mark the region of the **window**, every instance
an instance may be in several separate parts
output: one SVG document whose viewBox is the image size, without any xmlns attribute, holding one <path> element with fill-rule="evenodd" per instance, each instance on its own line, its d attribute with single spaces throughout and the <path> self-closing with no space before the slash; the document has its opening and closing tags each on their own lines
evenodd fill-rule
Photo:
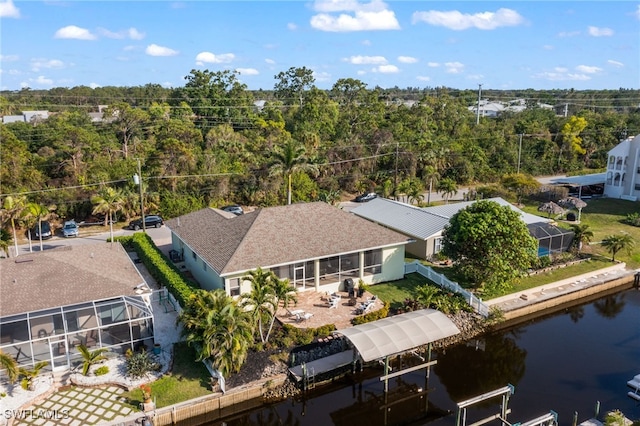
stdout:
<svg viewBox="0 0 640 426">
<path fill-rule="evenodd" d="M 635 184 L 635 190 L 640 190 L 640 184 Z"/>
<path fill-rule="evenodd" d="M 233 296 L 239 296 L 240 294 L 240 278 L 234 278 L 228 280 L 230 295 Z"/>
<path fill-rule="evenodd" d="M 382 249 L 378 249 L 374 250 L 364 251 L 364 274 L 366 275 L 377 274 L 381 273 L 382 265 Z"/>
<path fill-rule="evenodd" d="M 353 253 L 340 256 L 340 267 L 341 279 L 342 281 L 342 276 L 359 277 L 359 253 Z"/>
<path fill-rule="evenodd" d="M 442 249 L 442 244 L 443 238 L 441 237 L 434 239 L 434 254 L 439 253 Z"/>
</svg>

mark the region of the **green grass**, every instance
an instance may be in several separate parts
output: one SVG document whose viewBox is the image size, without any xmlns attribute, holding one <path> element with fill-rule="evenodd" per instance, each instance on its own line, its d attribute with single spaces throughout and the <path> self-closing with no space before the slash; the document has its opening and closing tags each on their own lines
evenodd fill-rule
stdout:
<svg viewBox="0 0 640 426">
<path fill-rule="evenodd" d="M 156 405 L 158 408 L 167 406 L 202 396 L 211 394 L 211 388 L 209 382 L 210 374 L 204 365 L 200 362 L 195 362 L 196 356 L 195 351 L 185 343 L 181 342 L 174 345 L 174 358 L 172 371 L 151 384 L 153 398 L 156 398 Z M 135 404 L 142 402 L 142 393 L 138 388 L 125 395 Z"/>
<path fill-rule="evenodd" d="M 431 283 L 429 280 L 417 273 L 413 273 L 411 274 L 407 274 L 404 279 L 385 283 L 377 284 L 369 288 L 369 291 L 384 301 L 389 302 L 392 309 L 398 308 L 402 306 L 405 299 L 411 299 L 415 298 L 415 292 L 416 288 L 426 283 Z"/>
</svg>

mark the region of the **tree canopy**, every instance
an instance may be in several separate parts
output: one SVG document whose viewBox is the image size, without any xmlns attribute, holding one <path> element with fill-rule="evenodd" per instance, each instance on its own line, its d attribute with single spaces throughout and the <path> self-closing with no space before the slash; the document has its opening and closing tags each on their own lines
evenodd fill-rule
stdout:
<svg viewBox="0 0 640 426">
<path fill-rule="evenodd" d="M 507 206 L 503 206 L 494 201 L 483 200 L 474 203 L 455 214 L 443 231 L 443 246 L 442 253 L 452 259 L 462 275 L 477 288 L 484 293 L 491 294 L 510 288 L 514 283 L 536 260 L 537 240 L 530 235 L 526 225 L 522 220 L 519 213 Z"/>
</svg>

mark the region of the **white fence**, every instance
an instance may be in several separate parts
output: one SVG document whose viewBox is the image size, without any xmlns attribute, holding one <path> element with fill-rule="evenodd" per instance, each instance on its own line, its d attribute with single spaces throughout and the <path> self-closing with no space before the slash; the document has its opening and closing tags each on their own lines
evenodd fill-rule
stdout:
<svg viewBox="0 0 640 426">
<path fill-rule="evenodd" d="M 463 288 L 457 283 L 449 280 L 443 275 L 436 272 L 429 267 L 423 265 L 418 261 L 416 260 L 411 263 L 405 263 L 405 274 L 412 273 L 418 273 L 446 290 L 462 295 L 469 305 L 479 314 L 487 318 L 489 314 L 489 306 L 486 304 L 479 298 L 467 290 Z"/>
</svg>

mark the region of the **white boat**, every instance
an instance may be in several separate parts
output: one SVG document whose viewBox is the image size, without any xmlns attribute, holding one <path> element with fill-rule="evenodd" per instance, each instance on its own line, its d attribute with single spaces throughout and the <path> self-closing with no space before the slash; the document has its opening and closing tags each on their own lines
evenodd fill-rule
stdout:
<svg viewBox="0 0 640 426">
<path fill-rule="evenodd" d="M 635 390 L 633 392 L 629 391 L 627 395 L 632 398 L 638 401 L 640 401 L 640 374 L 635 376 L 634 377 L 634 378 L 628 381 L 627 382 L 627 386 L 628 386 Z"/>
</svg>

